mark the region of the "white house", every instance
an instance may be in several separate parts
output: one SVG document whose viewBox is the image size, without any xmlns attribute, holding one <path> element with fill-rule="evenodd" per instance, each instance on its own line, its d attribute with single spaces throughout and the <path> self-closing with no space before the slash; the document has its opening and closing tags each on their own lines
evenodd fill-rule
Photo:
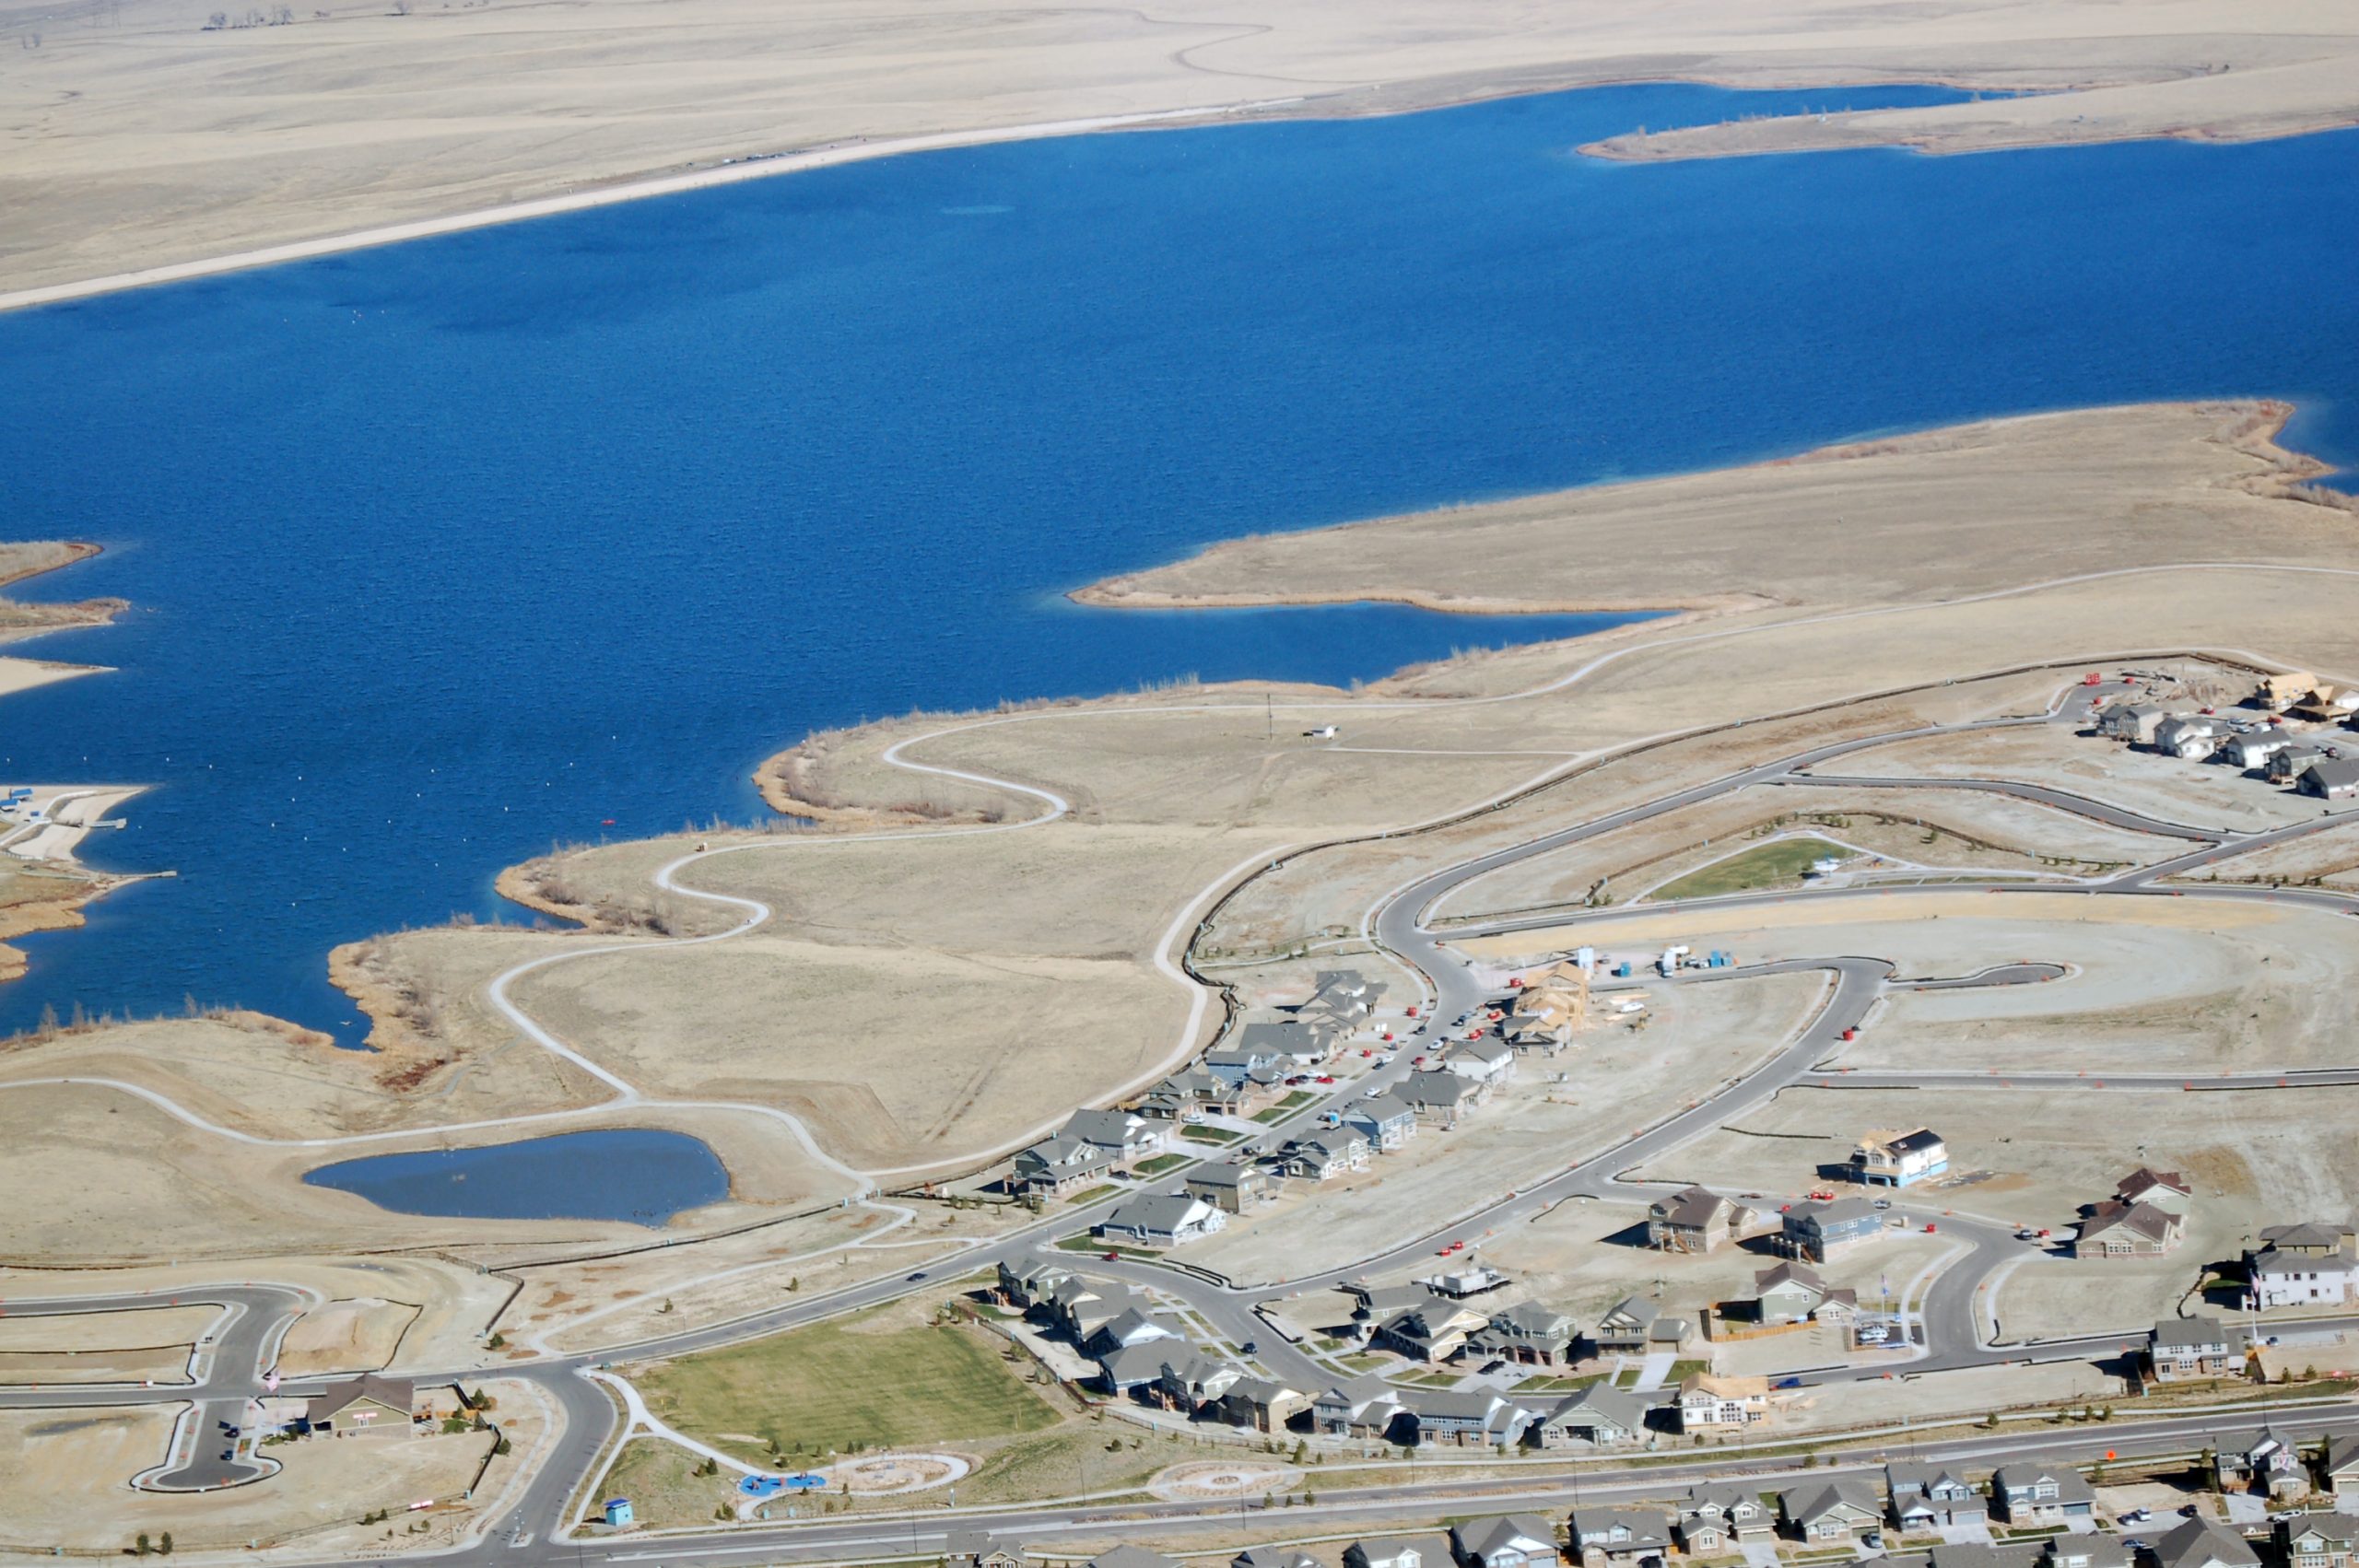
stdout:
<svg viewBox="0 0 2359 1568">
<path fill-rule="evenodd" d="M 1227 1217 L 1219 1208 L 1196 1197 L 1159 1194 L 1136 1197 L 1117 1207 L 1094 1227 L 1094 1233 L 1102 1237 L 1131 1240 L 1145 1246 L 1172 1246 L 1194 1240 L 1225 1228 Z"/>
<path fill-rule="evenodd" d="M 2310 1256 L 2271 1248 L 2248 1254 L 2247 1260 L 2250 1305 L 2259 1310 L 2319 1305 L 2342 1305 L 2359 1298 L 2359 1260 L 2345 1255 Z"/>
<path fill-rule="evenodd" d="M 2154 746 L 2157 752 L 2187 760 L 2200 759 L 2211 754 L 2224 726 L 2212 718 L 2196 715 L 2175 715 L 2160 723 L 2154 730 Z"/>
<path fill-rule="evenodd" d="M 1766 1419 L 1768 1412 L 1767 1382 L 1764 1377 L 1717 1376 L 1703 1373 L 1691 1374 L 1680 1386 L 1678 1408 L 1681 1431 L 1693 1432 L 1740 1429 Z"/>
</svg>

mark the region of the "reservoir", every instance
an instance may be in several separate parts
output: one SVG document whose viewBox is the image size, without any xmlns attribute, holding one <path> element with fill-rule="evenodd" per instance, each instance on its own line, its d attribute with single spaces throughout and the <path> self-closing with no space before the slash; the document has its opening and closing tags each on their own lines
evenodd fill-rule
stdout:
<svg viewBox="0 0 2359 1568">
<path fill-rule="evenodd" d="M 620 1221 L 658 1229 L 679 1212 L 718 1202 L 729 1195 L 728 1173 L 706 1143 L 687 1135 L 652 1129 L 616 1129 L 576 1132 L 491 1146 L 381 1154 L 343 1162 L 306 1172 L 304 1182 L 354 1194 L 392 1211 L 410 1214 L 494 1219 L 566 1219 Z"/>
<path fill-rule="evenodd" d="M 1779 455 L 1833 440 L 2039 409 L 2148 399 L 2278 394 L 2303 406 L 2286 441 L 2342 463 L 2359 451 L 2359 133 L 2224 146 L 2153 143 L 1936 158 L 1877 151 L 1657 165 L 1604 164 L 1570 149 L 1626 128 L 1943 96 L 1892 88 L 1778 95 L 1646 86 L 1549 95 L 1389 119 L 1228 125 L 956 149 L 824 170 L 0 317 L 0 525 L 9 536 L 95 538 L 106 556 L 15 590 L 25 598 L 126 597 L 123 622 L 10 648 L 111 670 L 0 701 L 0 777 L 154 783 L 85 853 L 111 869 L 177 871 L 91 906 L 88 928 L 22 938 L 31 972 L 0 989 L 0 1033 L 30 1025 L 44 1009 L 177 1013 L 184 1000 L 257 1007 L 356 1040 L 366 1024 L 324 977 L 330 947 L 395 927 L 518 913 L 491 892 L 499 869 L 561 843 L 758 815 L 750 770 L 809 731 L 879 715 L 1125 689 L 1182 674 L 1349 682 L 1464 648 L 1573 633 L 1596 621 L 1438 616 L 1389 606 L 1164 614 L 1080 609 L 1064 591 L 1235 536 Z"/>
</svg>

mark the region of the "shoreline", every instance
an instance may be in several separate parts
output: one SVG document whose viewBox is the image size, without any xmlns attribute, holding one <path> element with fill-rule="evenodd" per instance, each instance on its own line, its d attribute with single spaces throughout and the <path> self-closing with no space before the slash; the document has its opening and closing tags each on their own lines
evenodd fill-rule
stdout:
<svg viewBox="0 0 2359 1568">
<path fill-rule="evenodd" d="M 157 287 L 904 154 L 1119 132 L 1297 120 L 1341 121 L 1386 118 L 1594 88 L 1687 85 L 1735 91 L 1799 91 L 1908 86 L 2011 95 L 1948 109 L 2081 99 L 2082 95 L 2219 79 L 2185 66 L 2085 68 L 2063 79 L 2035 59 L 2012 64 L 1873 63 L 1844 58 L 1839 49 L 1813 62 L 1758 48 L 1749 53 L 1638 55 L 1475 69 L 1404 81 L 1348 83 L 1285 97 L 844 140 L 623 176 L 555 193 L 0 292 L 0 313 Z M 2234 114 L 2087 125 L 2084 115 L 2021 135 L 2003 135 L 2005 122 L 1985 123 L 1980 139 L 1948 146 L 1874 117 L 1927 112 L 1914 110 L 1846 111 L 1837 135 L 1813 137 L 1807 114 L 1648 132 L 1643 126 L 1567 149 L 1609 163 L 1652 163 L 1878 146 L 1934 155 L 2165 139 L 2218 144 L 2282 139 L 2359 126 L 2359 102 L 2284 121 L 2238 124 Z M 1765 133 L 1769 142 L 1679 150 L 1687 142 Z M 1863 135 L 1847 134 L 1863 115 L 1872 128 Z"/>
</svg>

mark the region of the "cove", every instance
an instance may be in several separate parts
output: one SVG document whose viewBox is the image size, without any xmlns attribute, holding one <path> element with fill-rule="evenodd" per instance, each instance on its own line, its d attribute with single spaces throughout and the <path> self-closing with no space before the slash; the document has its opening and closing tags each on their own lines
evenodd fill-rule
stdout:
<svg viewBox="0 0 2359 1568">
<path fill-rule="evenodd" d="M 0 1032 L 53 1008 L 178 1012 L 184 1000 L 256 1007 L 355 1039 L 364 1024 L 323 973 L 330 947 L 391 928 L 504 912 L 491 877 L 550 844 L 757 815 L 751 768 L 808 731 L 878 714 L 1126 689 L 1177 675 L 1357 679 L 1522 629 L 1383 607 L 1178 614 L 1081 611 L 1062 591 L 1234 536 L 1754 459 L 1895 430 L 2089 403 L 2269 393 L 2302 404 L 2290 440 L 2339 462 L 2359 451 L 2359 305 L 2348 236 L 2359 228 L 2359 134 L 2223 146 L 2159 143 L 1930 158 L 1891 151 L 1620 166 L 1569 152 L 1598 135 L 1792 108 L 1925 99 L 1894 88 L 1773 95 L 1650 86 L 1535 97 L 1382 120 L 1246 124 L 955 149 L 821 170 L 0 317 L 0 525 L 10 536 L 95 537 L 108 555 L 18 588 L 25 598 L 120 594 L 137 606 L 117 627 L 51 636 L 10 649 L 114 668 L 0 702 L 0 775 L 154 783 L 88 857 L 122 871 L 176 870 L 91 906 L 87 928 L 24 939 L 31 973 L 0 990 Z"/>
<path fill-rule="evenodd" d="M 690 1136 L 650 1128 L 580 1131 L 498 1145 L 367 1156 L 306 1172 L 304 1183 L 355 1194 L 384 1209 L 406 1214 L 487 1219 L 570 1219 L 620 1221 L 658 1229 L 681 1211 L 718 1202 L 729 1195 L 729 1175 L 708 1145 Z"/>
</svg>

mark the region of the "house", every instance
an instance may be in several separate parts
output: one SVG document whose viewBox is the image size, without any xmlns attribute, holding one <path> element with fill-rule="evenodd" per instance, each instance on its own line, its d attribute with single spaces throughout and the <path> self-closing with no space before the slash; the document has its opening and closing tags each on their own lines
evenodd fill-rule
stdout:
<svg viewBox="0 0 2359 1568">
<path fill-rule="evenodd" d="M 2193 715 L 2174 715 L 2156 725 L 2153 743 L 2155 752 L 2187 760 L 2192 760 L 2206 756 L 2225 725 L 2211 718 Z"/>
<path fill-rule="evenodd" d="M 2250 700 L 2257 706 L 2269 710 L 2281 712 L 2307 697 L 2317 691 L 2320 684 L 2313 673 L 2297 670 L 2263 674 Z"/>
<path fill-rule="evenodd" d="M 1931 1547 L 1923 1559 L 1927 1568 L 2048 1568 L 2041 1543 L 2031 1541 L 2011 1541 L 2001 1545 L 1969 1540 L 1943 1542 Z"/>
<path fill-rule="evenodd" d="M 1297 1070 L 1313 1069 L 1334 1059 L 1348 1030 L 1339 1024 L 1305 1020 L 1292 1020 L 1281 1023 L 1267 1022 L 1250 1024 L 1239 1030 L 1231 1044 L 1234 1047 L 1252 1054 L 1256 1059 L 1266 1057 L 1274 1065 L 1283 1065 Z"/>
<path fill-rule="evenodd" d="M 1111 1239 L 1127 1239 L 1144 1246 L 1169 1246 L 1184 1244 L 1226 1227 L 1226 1214 L 1200 1198 L 1185 1195 L 1151 1194 L 1135 1197 L 1120 1205 L 1092 1227 L 1094 1235 Z"/>
<path fill-rule="evenodd" d="M 2288 1568 L 2351 1568 L 2355 1548 L 2353 1523 L 2350 1515 L 2333 1510 L 2308 1510 L 2277 1516 L 2273 1527 L 2280 1561 Z"/>
<path fill-rule="evenodd" d="M 1516 1054 L 1505 1040 L 1487 1039 L 1461 1043 L 1449 1050 L 1443 1059 L 1442 1068 L 1450 1073 L 1494 1086 L 1512 1081 L 1516 1071 Z"/>
<path fill-rule="evenodd" d="M 1495 1388 L 1481 1387 L 1466 1389 L 1411 1389 L 1403 1399 L 1418 1446 L 1494 1447 L 1521 1444 L 1535 1416 L 1530 1408 L 1513 1401 Z"/>
<path fill-rule="evenodd" d="M 1247 1097 L 1241 1090 L 1201 1068 L 1192 1068 L 1167 1078 L 1140 1099 L 1140 1115 L 1177 1121 L 1203 1114 L 1238 1115 L 1245 1113 Z"/>
<path fill-rule="evenodd" d="M 1775 1523 L 1773 1513 L 1758 1495 L 1736 1483 L 1708 1483 L 1693 1487 L 1677 1507 L 1675 1528 L 1684 1548 L 1690 1556 L 1714 1555 L 1774 1538 Z"/>
<path fill-rule="evenodd" d="M 1520 1514 L 1473 1519 L 1452 1527 L 1449 1533 L 1453 1556 L 1461 1568 L 1555 1568 L 1564 1562 L 1555 1528 L 1547 1520 L 1532 1515 Z"/>
<path fill-rule="evenodd" d="M 1436 1295 L 1456 1300 L 1461 1300 L 1503 1289 L 1512 1282 L 1510 1277 L 1485 1264 L 1470 1262 L 1468 1266 L 1418 1281 Z"/>
<path fill-rule="evenodd" d="M 1729 1241 L 1734 1234 L 1750 1226 L 1755 1218 L 1754 1210 L 1696 1186 L 1692 1186 L 1655 1201 L 1649 1208 L 1647 1224 L 1648 1244 L 1660 1250 L 1685 1253 L 1709 1253 Z"/>
<path fill-rule="evenodd" d="M 2092 1532 L 2073 1532 L 2049 1537 L 2045 1553 L 2035 1568 L 2134 1568 L 2137 1554 L 2126 1540 L 2118 1536 Z"/>
<path fill-rule="evenodd" d="M 2271 755 L 2294 743 L 2294 735 L 2281 728 L 2261 727 L 2228 736 L 2214 749 L 2213 757 L 2241 770 L 2260 769 Z"/>
<path fill-rule="evenodd" d="M 1343 1112 L 1343 1126 L 1367 1139 L 1370 1148 L 1379 1153 L 1393 1151 L 1414 1138 L 1416 1129 L 1416 1109 L 1389 1094 L 1367 1096 Z"/>
<path fill-rule="evenodd" d="M 1230 1568 L 1325 1568 L 1319 1560 L 1300 1551 L 1272 1548 L 1253 1548 L 1240 1552 L 1231 1560 Z"/>
<path fill-rule="evenodd" d="M 1042 1305 L 1057 1287 L 1074 1278 L 1070 1270 L 1053 1264 L 1038 1262 L 1014 1263 L 1003 1260 L 998 1265 L 992 1294 L 1003 1305 L 1026 1312 Z"/>
<path fill-rule="evenodd" d="M 1227 1214 L 1240 1214 L 1275 1199 L 1275 1180 L 1268 1170 L 1255 1164 L 1226 1164 L 1202 1166 L 1188 1176 L 1184 1183 L 1185 1193 Z"/>
<path fill-rule="evenodd" d="M 2075 1258 L 2113 1258 L 2168 1255 L 2185 1239 L 2186 1216 L 2148 1201 L 2127 1203 L 2108 1199 L 2089 1206 L 2076 1235 L 2073 1249 Z"/>
<path fill-rule="evenodd" d="M 1318 1008 L 1358 1018 L 1371 1017 L 1388 988 L 1383 981 L 1370 979 L 1356 970 L 1320 971 L 1314 976 L 1312 999 L 1302 1006 L 1306 1009 Z"/>
<path fill-rule="evenodd" d="M 1241 1367 L 1196 1353 L 1181 1345 L 1167 1347 L 1158 1375 L 1140 1391 L 1146 1402 L 1192 1417 L 1205 1413 L 1245 1376 Z"/>
<path fill-rule="evenodd" d="M 1451 1128 L 1465 1115 L 1486 1101 L 1491 1094 L 1490 1082 L 1448 1071 L 1434 1070 L 1415 1072 L 1391 1092 L 1420 1117 Z"/>
<path fill-rule="evenodd" d="M 1385 1439 L 1403 1410 L 1401 1391 L 1373 1373 L 1334 1386 L 1318 1396 L 1312 1404 L 1313 1424 L 1321 1434 L 1366 1439 Z"/>
<path fill-rule="evenodd" d="M 2264 1228 L 2259 1234 L 2264 1248 L 2283 1253 L 2318 1257 L 2349 1252 L 2353 1249 L 2353 1227 L 2348 1223 L 2302 1223 Z"/>
<path fill-rule="evenodd" d="M 1166 1146 L 1166 1130 L 1137 1113 L 1120 1110 L 1080 1109 L 1073 1114 L 1056 1135 L 1061 1138 L 1074 1139 L 1105 1151 L 1114 1164 L 1125 1165 L 1161 1153 Z"/>
<path fill-rule="evenodd" d="M 1586 1568 L 1661 1568 L 1670 1554 L 1673 1534 L 1671 1518 L 1653 1509 L 1621 1507 L 1579 1507 L 1571 1515 L 1568 1530 L 1570 1555 Z"/>
<path fill-rule="evenodd" d="M 2150 1549 L 2157 1568 L 2259 1568 L 2259 1556 L 2246 1539 L 2208 1517 L 2191 1518 L 2167 1531 L 2154 1540 Z"/>
<path fill-rule="evenodd" d="M 1273 1434 L 1286 1429 L 1295 1415 L 1310 1409 L 1313 1401 L 1308 1393 L 1273 1380 L 1240 1377 L 1203 1413 L 1231 1425 L 1245 1427 Z"/>
<path fill-rule="evenodd" d="M 1940 1465 L 1895 1460 L 1886 1466 L 1887 1513 L 1895 1527 L 1905 1533 L 1919 1533 L 1987 1518 L 1987 1510 L 1980 1497 L 1961 1472 Z"/>
<path fill-rule="evenodd" d="M 1400 1313 L 1429 1304 L 1436 1293 L 1428 1284 L 1420 1281 L 1396 1286 L 1373 1286 L 1356 1281 L 1344 1284 L 1341 1289 L 1354 1299 L 1354 1318 L 1372 1332 L 1376 1325 Z"/>
<path fill-rule="evenodd" d="M 1766 1419 L 1768 1413 L 1767 1381 L 1765 1377 L 1718 1376 L 1701 1372 L 1689 1375 L 1680 1387 L 1677 1407 L 1680 1430 L 1689 1433 L 1741 1429 Z"/>
<path fill-rule="evenodd" d="M 1356 1541 L 1346 1548 L 1344 1554 L 1344 1568 L 1426 1568 L 1424 1551 L 1412 1541 L 1396 1539 L 1377 1539 Z"/>
<path fill-rule="evenodd" d="M 2192 1206 L 2193 1193 L 2191 1184 L 2177 1171 L 2159 1171 L 2142 1166 L 2122 1180 L 2118 1186 L 2114 1196 L 2117 1202 L 2126 1205 L 2148 1203 L 2171 1212 L 2185 1215 Z"/>
<path fill-rule="evenodd" d="M 1085 1568 L 1184 1568 L 1183 1564 L 1166 1555 L 1129 1545 L 1121 1545 L 1089 1560 Z"/>
<path fill-rule="evenodd" d="M 1849 1540 L 1855 1533 L 1874 1527 L 1882 1516 L 1869 1483 L 1858 1477 L 1845 1477 L 1789 1487 L 1778 1494 L 1779 1513 L 1790 1531 L 1807 1544 Z"/>
<path fill-rule="evenodd" d="M 1943 1173 L 1949 1162 L 1944 1140 L 1923 1128 L 1903 1132 L 1877 1130 L 1867 1133 L 1851 1153 L 1849 1164 L 1851 1179 L 1866 1185 L 1900 1188 Z"/>
<path fill-rule="evenodd" d="M 1521 1303 L 1493 1314 L 1488 1322 L 1469 1336 L 1465 1348 L 1470 1354 L 1508 1360 L 1520 1364 L 1554 1367 L 1569 1363 L 1576 1332 L 1571 1316 L 1534 1303 Z"/>
<path fill-rule="evenodd" d="M 2109 738 L 2124 740 L 2135 744 L 2152 744 L 2156 728 L 2168 715 L 2168 710 L 2161 705 L 2153 703 L 2117 703 L 2109 706 L 2097 716 L 2096 728 L 2099 733 Z"/>
<path fill-rule="evenodd" d="M 2076 1469 L 2025 1463 L 2001 1466 L 1990 1479 L 1991 1510 L 2013 1527 L 2061 1524 L 2072 1519 L 2094 1518 L 2095 1505 L 2094 1491 Z"/>
<path fill-rule="evenodd" d="M 1602 1381 L 1589 1385 L 1555 1405 L 1537 1427 L 1538 1444 L 1544 1448 L 1565 1447 L 1579 1443 L 1597 1447 L 1620 1447 L 1645 1438 L 1649 1405 L 1645 1397 Z"/>
<path fill-rule="evenodd" d="M 2359 1298 L 2359 1259 L 2337 1253 L 2320 1256 L 2269 1249 L 2245 1255 L 2249 1305 L 2256 1310 L 2318 1305 L 2346 1305 Z"/>
<path fill-rule="evenodd" d="M 370 1433 L 407 1436 L 412 1433 L 416 1390 L 413 1381 L 372 1373 L 332 1382 L 305 1402 L 302 1421 L 313 1433 Z"/>
<path fill-rule="evenodd" d="M 1114 1161 L 1107 1151 L 1085 1141 L 1060 1133 L 1019 1152 L 1015 1158 L 1012 1183 L 1020 1192 L 1061 1194 L 1103 1178 L 1113 1168 Z"/>
<path fill-rule="evenodd" d="M 950 1568 L 1025 1568 L 1025 1556 L 1021 1548 L 1005 1545 L 987 1532 L 972 1530 L 951 1531 L 946 1539 L 945 1560 Z"/>
<path fill-rule="evenodd" d="M 2306 722 L 2333 723 L 2349 720 L 2359 708 L 2359 687 L 2338 688 L 2329 685 L 2321 685 L 2289 709 L 2290 716 Z"/>
<path fill-rule="evenodd" d="M 1255 1072 L 1275 1071 L 1281 1059 L 1279 1053 L 1268 1045 L 1251 1047 L 1230 1045 L 1216 1047 L 1206 1052 L 1203 1060 L 1203 1071 L 1233 1089 L 1242 1087 Z"/>
<path fill-rule="evenodd" d="M 1311 1137 L 1289 1141 L 1283 1152 L 1284 1168 L 1287 1176 L 1322 1182 L 1367 1169 L 1372 1153 L 1368 1138 L 1358 1131 L 1346 1128 L 1327 1130 Z"/>
<path fill-rule="evenodd" d="M 1080 1331 L 1074 1337 L 1084 1354 L 1097 1359 L 1116 1351 L 1180 1339 L 1179 1333 L 1152 1316 L 1152 1305 L 1141 1294 L 1125 1291 L 1110 1305 L 1120 1309 L 1108 1312 L 1092 1311 L 1079 1316 Z"/>
<path fill-rule="evenodd" d="M 2280 750 L 2269 758 L 2264 769 L 2264 776 L 2271 782 L 2282 785 L 2293 784 L 2315 763 L 2327 759 L 2330 754 L 2323 747 L 2311 743 L 2296 742 Z"/>
<path fill-rule="evenodd" d="M 1411 1360 L 1432 1363 L 1449 1359 L 1465 1345 L 1470 1335 L 1487 1322 L 1484 1314 L 1428 1293 L 1424 1302 L 1387 1317 L 1372 1332 L 1369 1342 L 1372 1348 L 1391 1350 Z"/>
<path fill-rule="evenodd" d="M 1789 1260 L 1755 1274 L 1754 1305 L 1756 1320 L 1766 1325 L 1786 1325 L 1815 1320 L 1846 1321 L 1856 1316 L 1856 1291 L 1830 1287 L 1820 1274 L 1806 1264 Z"/>
<path fill-rule="evenodd" d="M 1845 1197 L 1829 1202 L 1801 1202 L 1784 1213 L 1779 1246 L 1790 1255 L 1823 1263 L 1880 1235 L 1884 1228 L 1883 1217 L 1867 1199 Z"/>
<path fill-rule="evenodd" d="M 2320 1488 L 2340 1499 L 2359 1492 L 2359 1436 L 2338 1434 L 2328 1437 L 2318 1458 L 2318 1472 Z"/>
<path fill-rule="evenodd" d="M 1654 1303 L 1636 1295 L 1625 1299 L 1601 1317 L 1590 1338 L 1602 1353 L 1643 1353 L 1649 1350 L 1652 1330 L 1660 1317 Z"/>
<path fill-rule="evenodd" d="M 2148 1358 L 2154 1377 L 2158 1383 L 2227 1376 L 2231 1369 L 2227 1338 L 2219 1321 L 2206 1316 L 2157 1321 L 2150 1335 Z"/>
<path fill-rule="evenodd" d="M 2221 1434 L 2213 1440 L 2213 1478 L 2222 1492 L 2249 1492 L 2270 1496 L 2297 1495 L 2309 1490 L 2309 1480 L 2298 1448 L 2294 1440 L 2265 1426 L 2259 1429 Z"/>
<path fill-rule="evenodd" d="M 2327 757 L 2315 762 L 2299 776 L 2295 785 L 2301 792 L 2330 801 L 2347 799 L 2359 794 L 2359 758 Z"/>
</svg>

